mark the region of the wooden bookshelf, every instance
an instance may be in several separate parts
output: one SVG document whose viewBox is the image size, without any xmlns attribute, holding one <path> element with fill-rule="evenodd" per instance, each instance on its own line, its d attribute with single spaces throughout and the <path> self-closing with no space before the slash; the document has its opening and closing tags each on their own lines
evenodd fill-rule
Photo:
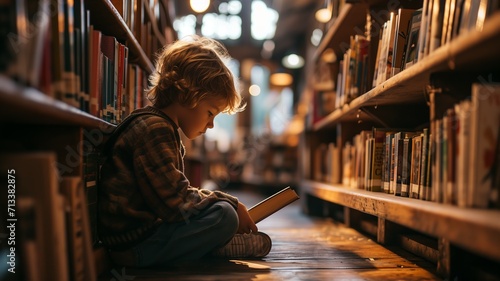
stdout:
<svg viewBox="0 0 500 281">
<path fill-rule="evenodd" d="M 358 116 L 359 110 L 364 107 L 387 105 L 420 104 L 428 102 L 428 97 L 423 94 L 429 81 L 430 73 L 448 70 L 475 70 L 494 67 L 500 64 L 500 52 L 495 50 L 500 44 L 500 12 L 496 12 L 487 22 L 482 32 L 472 32 L 460 36 L 448 44 L 442 46 L 416 64 L 392 77 L 381 84 L 355 99 L 341 108 L 336 110 L 314 125 L 313 131 L 317 131 L 330 128 L 335 124 L 343 121 L 364 120 L 370 119 L 369 115 Z M 324 51 L 321 47 L 316 50 L 320 53 Z M 347 10 L 355 10 L 351 5 Z M 483 54 L 492 54 L 487 57 Z M 328 39 L 334 37 L 329 35 Z M 343 26 L 339 22 L 338 26 Z"/>
<path fill-rule="evenodd" d="M 302 134 L 300 147 L 301 167 L 304 171 L 299 184 L 305 211 L 340 218 L 346 224 L 363 229 L 375 235 L 378 242 L 390 245 L 394 243 L 404 248 L 404 244 L 413 244 L 413 236 L 431 237 L 435 246 L 422 251 L 432 252 L 429 260 L 437 263 L 437 271 L 447 278 L 459 271 L 491 270 L 500 264 L 500 246 L 498 238 L 500 234 L 500 209 L 462 208 L 454 205 L 428 201 L 354 188 L 350 185 L 326 183 L 323 175 L 317 176 L 316 172 L 324 163 L 316 161 L 316 150 L 322 144 L 333 143 L 342 148 L 348 142 L 352 143 L 352 137 L 362 130 L 368 130 L 374 127 L 385 128 L 427 128 L 434 117 L 430 111 L 449 107 L 445 100 L 430 99 L 429 90 L 432 74 L 440 72 L 471 73 L 499 72 L 500 54 L 497 49 L 500 45 L 500 11 L 497 10 L 486 19 L 483 30 L 462 32 L 455 38 L 431 52 L 418 62 L 344 104 L 315 123 L 308 123 Z M 331 64 L 339 64 L 351 35 L 359 34 L 358 27 L 362 30 L 367 12 L 384 10 L 387 2 L 375 0 L 362 1 L 349 1 L 326 33 L 323 40 L 314 53 L 310 62 L 316 65 L 326 50 L 332 47 L 338 59 Z M 488 266 L 463 267 L 463 257 L 469 255 L 480 257 Z M 311 94 L 314 84 L 309 83 L 303 95 Z M 343 217 L 327 209 L 338 210 L 339 206 L 343 213 Z M 425 242 L 412 248 L 423 250 Z M 400 232 L 413 232 L 404 238 Z M 403 5 L 416 3 L 403 1 Z M 430 239 L 421 237 L 424 242 Z M 309 102 L 304 98 L 303 103 Z"/>
<path fill-rule="evenodd" d="M 444 238 L 470 251 L 484 255 L 500 262 L 500 241 L 498 237 L 500 229 L 499 211 L 486 209 L 468 209 L 450 205 L 396 196 L 388 194 L 348 188 L 344 186 L 328 184 L 312 181 L 305 181 L 301 183 L 302 191 L 319 198 L 328 201 L 391 221 L 432 236 Z"/>
<path fill-rule="evenodd" d="M 55 92 L 54 96 L 37 89 L 37 85 L 30 86 L 5 73 L 0 74 L 0 126 L 8 132 L 2 135 L 2 150 L 6 152 L 21 153 L 34 153 L 42 151 L 56 155 L 54 166 L 60 178 L 68 176 L 81 178 L 85 192 L 92 193 L 89 198 L 95 198 L 99 165 L 97 147 L 116 126 L 84 111 L 90 108 L 83 100 L 92 98 L 102 100 L 98 95 L 91 95 L 89 75 L 74 76 L 78 70 L 86 69 L 77 64 L 75 58 L 80 55 L 86 60 L 92 59 L 85 56 L 91 52 L 85 46 L 77 43 L 90 42 L 90 37 L 84 37 L 83 33 L 77 33 L 76 29 L 90 31 L 90 26 L 106 35 L 114 37 L 121 43 L 128 47 L 128 58 L 127 63 L 132 64 L 130 73 L 142 73 L 140 75 L 128 77 L 121 82 L 143 79 L 155 70 L 149 54 L 115 8 L 110 0 L 99 0 L 81 1 L 64 0 L 54 7 L 44 0 L 39 0 L 46 7 L 51 6 L 51 21 L 56 20 L 65 25 L 48 25 L 44 31 L 48 33 L 44 38 L 55 38 L 54 33 L 73 32 L 80 36 L 76 43 L 64 41 L 65 45 L 78 50 L 61 49 L 62 57 L 52 57 L 52 51 L 64 44 L 57 43 L 54 48 L 51 41 L 43 44 L 30 37 L 26 39 L 29 46 L 43 51 L 43 56 L 50 59 L 40 63 L 40 87 Z M 87 256 L 85 276 L 78 276 L 83 280 L 97 280 L 99 274 L 110 268 L 111 264 L 104 249 L 100 247 L 92 233 L 85 251 Z M 57 271 L 44 274 L 38 270 L 50 258 L 34 252 L 36 264 L 22 264 L 20 260 L 18 266 L 33 271 L 32 274 L 41 274 L 39 278 L 48 280 L 57 276 Z M 77 16 L 70 12 L 64 13 L 62 8 L 64 1 L 69 3 L 65 9 L 73 8 L 84 14 L 88 9 L 90 22 L 76 20 Z M 28 69 L 32 63 L 9 57 L 5 63 L 16 69 Z M 31 19 L 22 13 L 22 7 L 18 10 L 13 8 L 9 11 L 17 11 L 18 15 L 8 15 L 17 18 L 17 24 L 32 25 Z M 60 66 L 71 60 L 74 68 L 61 70 Z M 53 73 L 57 71 L 67 71 L 66 80 Z M 80 83 L 88 83 L 88 92 L 78 87 Z M 169 13 L 164 21 L 171 28 Z M 60 280 L 79 279 L 72 275 Z M 14 24 L 7 22 L 7 28 L 15 29 Z M 143 106 L 136 97 L 134 105 Z M 21 246 L 16 245 L 18 252 L 24 251 Z M 67 103 L 53 96 L 68 99 Z M 150 3 L 138 1 L 142 6 Z M 89 214 L 97 214 L 89 208 Z M 68 268 L 62 268 L 60 272 L 66 272 Z M 94 85 L 96 90 L 103 85 Z M 117 82 L 110 79 L 107 83 Z M 13 5 L 22 5 L 12 1 Z M 127 94 L 135 93 L 131 89 Z M 51 75 L 44 75 L 49 70 Z M 97 208 L 95 201 L 91 204 Z M 149 45 L 150 49 L 157 45 Z M 139 82 L 136 87 L 142 87 Z M 154 20 L 149 16 L 148 21 Z M 73 88 L 66 88 L 69 84 Z M 71 259 L 63 256 L 62 259 Z"/>
<path fill-rule="evenodd" d="M 111 130 L 116 126 L 80 110 L 61 101 L 55 99 L 33 88 L 24 86 L 19 84 L 8 77 L 0 74 L 0 120 L 8 120 L 12 123 L 21 124 L 67 125 L 88 128 L 97 128 L 107 132 Z"/>
</svg>

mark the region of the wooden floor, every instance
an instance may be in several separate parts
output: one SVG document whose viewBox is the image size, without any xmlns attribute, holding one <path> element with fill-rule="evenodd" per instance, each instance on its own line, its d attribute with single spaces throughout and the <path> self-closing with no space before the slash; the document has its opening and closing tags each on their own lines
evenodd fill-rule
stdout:
<svg viewBox="0 0 500 281">
<path fill-rule="evenodd" d="M 268 256 L 262 259 L 254 260 L 205 260 L 158 270 L 147 270 L 128 268 L 115 268 L 101 275 L 100 281 L 109 280 L 176 280 L 180 281 L 187 280 L 199 281 L 210 280 L 285 280 L 289 281 L 302 280 L 444 280 L 433 273 L 435 266 L 424 261 L 406 252 L 392 252 L 356 231 L 334 222 L 329 219 L 308 217 L 301 212 L 300 203 L 296 202 L 258 224 L 259 230 L 268 234 L 273 239 L 273 247 Z M 247 206 L 251 206 L 265 197 L 255 192 L 238 190 L 228 192 L 236 196 Z"/>
</svg>

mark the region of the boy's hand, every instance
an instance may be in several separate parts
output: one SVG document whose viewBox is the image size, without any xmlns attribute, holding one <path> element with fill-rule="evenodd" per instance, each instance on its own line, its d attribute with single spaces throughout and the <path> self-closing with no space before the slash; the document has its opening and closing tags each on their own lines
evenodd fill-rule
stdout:
<svg viewBox="0 0 500 281">
<path fill-rule="evenodd" d="M 239 220 L 239 224 L 238 228 L 237 233 L 245 233 L 255 232 L 259 231 L 256 225 L 250 216 L 246 207 L 246 206 L 239 202 L 238 205 L 237 212 Z"/>
</svg>

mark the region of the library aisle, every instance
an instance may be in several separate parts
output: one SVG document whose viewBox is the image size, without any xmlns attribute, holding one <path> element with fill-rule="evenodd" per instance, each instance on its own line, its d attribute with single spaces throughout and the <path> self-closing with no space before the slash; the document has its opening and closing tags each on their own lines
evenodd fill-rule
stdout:
<svg viewBox="0 0 500 281">
<path fill-rule="evenodd" d="M 211 280 L 270 280 L 395 280 L 442 280 L 433 271 L 435 266 L 407 252 L 392 251 L 378 244 L 355 230 L 348 228 L 329 219 L 306 216 L 301 210 L 300 202 L 296 201 L 258 224 L 259 230 L 268 234 L 273 239 L 273 248 L 266 258 L 254 260 L 227 260 L 210 259 L 161 269 L 149 270 L 143 270 L 128 268 L 114 268 L 100 276 L 99 281 L 118 280 L 150 281 L 159 280 L 194 280 L 198 281 Z M 249 207 L 262 200 L 265 196 L 247 188 L 228 191 Z"/>
</svg>

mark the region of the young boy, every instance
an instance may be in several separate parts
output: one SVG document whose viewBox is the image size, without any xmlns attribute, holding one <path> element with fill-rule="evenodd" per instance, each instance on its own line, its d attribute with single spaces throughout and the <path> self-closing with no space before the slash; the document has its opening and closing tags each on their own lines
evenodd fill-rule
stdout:
<svg viewBox="0 0 500 281">
<path fill-rule="evenodd" d="M 118 127 L 108 141 L 109 155 L 101 169 L 101 178 L 99 191 L 98 228 L 101 241 L 109 250 L 111 257 L 117 265 L 138 267 L 165 266 L 178 261 L 193 260 L 212 255 L 223 257 L 263 257 L 269 253 L 272 244 L 268 235 L 258 231 L 245 206 L 235 197 L 220 191 L 210 191 L 191 186 L 184 173 L 184 147 L 180 139 L 179 129 L 190 139 L 198 137 L 214 126 L 214 118 L 220 113 L 234 114 L 245 108 L 236 85 L 236 79 L 226 65 L 229 56 L 224 46 L 212 39 L 194 36 L 187 39 L 177 41 L 164 49 L 159 55 L 155 71 L 150 77 L 150 87 L 146 95 L 153 105 L 133 111 Z"/>
</svg>

